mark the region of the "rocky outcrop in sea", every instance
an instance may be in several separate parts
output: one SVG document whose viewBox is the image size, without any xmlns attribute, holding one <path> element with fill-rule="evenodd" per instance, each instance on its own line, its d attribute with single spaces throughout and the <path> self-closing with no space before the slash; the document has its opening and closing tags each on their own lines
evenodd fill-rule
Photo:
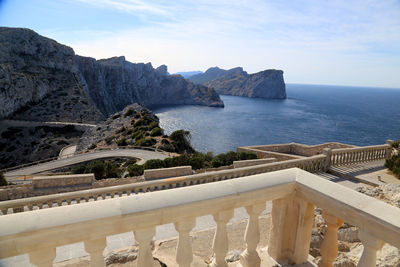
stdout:
<svg viewBox="0 0 400 267">
<path fill-rule="evenodd" d="M 168 75 L 167 67 L 163 65 L 156 69 L 149 64 L 136 64 L 126 61 L 124 57 L 119 57 L 101 60 L 75 55 L 73 49 L 48 38 L 41 36 L 30 29 L 0 27 L 0 118 L 9 117 L 16 119 L 39 120 L 92 122 L 102 120 L 107 116 L 121 110 L 127 105 L 137 103 L 147 107 L 176 104 L 190 104 L 223 107 L 223 103 L 215 91 L 204 86 L 194 84 L 179 75 Z"/>
<path fill-rule="evenodd" d="M 195 83 L 200 83 L 208 87 L 216 90 L 220 94 L 257 98 L 280 99 L 286 99 L 286 89 L 283 77 L 283 71 L 271 69 L 258 72 L 259 73 L 249 74 L 243 70 L 243 68 L 239 67 L 228 70 L 225 70 L 216 67 L 208 69 L 205 73 L 187 78 Z"/>
</svg>

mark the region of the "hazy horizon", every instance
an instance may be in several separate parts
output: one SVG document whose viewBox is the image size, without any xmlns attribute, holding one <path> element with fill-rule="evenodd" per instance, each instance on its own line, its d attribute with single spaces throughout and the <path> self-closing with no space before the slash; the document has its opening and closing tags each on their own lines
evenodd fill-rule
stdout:
<svg viewBox="0 0 400 267">
<path fill-rule="evenodd" d="M 170 73 L 203 70 L 216 66 L 225 69 L 241 66 L 250 74 L 266 69 L 280 69 L 284 71 L 285 81 L 289 83 L 369 87 L 400 88 L 400 2 L 395 0 L 381 1 L 350 1 L 338 0 L 326 2 L 301 0 L 293 1 L 247 1 L 205 0 L 201 1 L 125 0 L 61 0 L 57 1 L 45 0 L 30 1 L 16 0 L 0 0 L 0 26 L 29 28 L 43 35 L 73 48 L 76 54 L 93 57 L 97 59 L 123 55 L 131 62 L 151 62 L 154 67 L 166 64 Z"/>
</svg>

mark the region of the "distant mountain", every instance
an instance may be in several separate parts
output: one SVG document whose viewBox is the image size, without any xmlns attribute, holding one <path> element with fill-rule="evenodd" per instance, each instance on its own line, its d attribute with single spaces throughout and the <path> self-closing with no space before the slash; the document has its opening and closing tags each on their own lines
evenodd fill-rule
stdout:
<svg viewBox="0 0 400 267">
<path fill-rule="evenodd" d="M 226 74 L 227 70 L 224 70 L 217 67 L 211 67 L 213 68 L 209 68 L 206 72 L 194 75 L 190 77 L 188 77 L 189 80 L 196 84 L 203 84 L 216 78 Z"/>
<path fill-rule="evenodd" d="M 189 71 L 185 72 L 178 72 L 174 74 L 180 75 L 187 79 L 188 78 L 194 75 L 200 74 L 204 73 L 201 71 Z"/>
<path fill-rule="evenodd" d="M 190 80 L 194 83 L 205 85 L 216 90 L 220 94 L 240 96 L 276 99 L 286 99 L 286 94 L 285 85 L 283 77 L 283 71 L 279 70 L 266 70 L 253 74 L 249 74 L 243 70 L 243 68 L 239 67 L 227 70 L 224 70 L 217 67 L 213 67 L 208 69 L 205 73 L 192 76 L 188 78 Z"/>
<path fill-rule="evenodd" d="M 0 27 L 0 118 L 8 117 L 27 120 L 93 122 L 103 120 L 106 116 L 122 110 L 129 104 L 138 103 L 146 107 L 168 104 L 189 104 L 222 107 L 223 103 L 215 91 L 204 86 L 194 84 L 178 75 L 168 75 L 167 68 L 164 64 L 155 70 L 150 63 L 145 64 L 141 63 L 137 64 L 126 61 L 124 57 L 120 57 L 101 60 L 75 55 L 73 49 L 48 38 L 41 36 L 30 29 Z"/>
</svg>

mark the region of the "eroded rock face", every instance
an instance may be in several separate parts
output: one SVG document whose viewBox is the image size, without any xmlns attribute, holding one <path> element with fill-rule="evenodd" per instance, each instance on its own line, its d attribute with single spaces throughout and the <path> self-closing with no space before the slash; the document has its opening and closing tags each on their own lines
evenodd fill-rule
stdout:
<svg viewBox="0 0 400 267">
<path fill-rule="evenodd" d="M 286 91 L 283 76 L 283 71 L 274 69 L 266 70 L 253 74 L 249 74 L 243 70 L 243 68 L 239 67 L 228 70 L 224 70 L 217 67 L 214 67 L 207 70 L 205 73 L 192 76 L 192 77 L 187 78 L 195 83 L 202 84 L 214 89 L 220 94 L 242 96 L 256 98 L 282 99 L 286 99 Z"/>
<path fill-rule="evenodd" d="M 196 85 L 183 78 L 179 75 L 168 75 L 167 68 L 164 64 L 155 70 L 150 63 L 144 64 L 142 63 L 136 64 L 126 61 L 124 57 L 120 57 L 101 60 L 96 60 L 92 58 L 76 56 L 76 61 L 78 68 L 83 76 L 81 80 L 84 84 L 85 90 L 96 104 L 103 114 L 109 115 L 121 110 L 126 106 L 133 103 L 138 103 L 144 106 L 149 107 L 168 104 L 195 104 L 222 107 L 223 103 L 220 99 L 217 93 L 213 90 L 201 85 Z"/>
<path fill-rule="evenodd" d="M 56 120 L 88 122 L 103 120 L 105 116 L 122 110 L 125 106 L 136 102 L 147 107 L 169 104 L 195 104 L 222 107 L 223 103 L 215 91 L 204 86 L 193 84 L 179 75 L 169 75 L 165 64 L 156 69 L 149 64 L 136 64 L 126 61 L 124 57 L 119 57 L 102 60 L 77 56 L 71 48 L 39 35 L 30 29 L 0 27 L 0 119 L 21 110 L 20 116 L 15 119 L 25 118 L 31 120 Z"/>
<path fill-rule="evenodd" d="M 205 85 L 216 90 L 218 93 L 222 94 L 255 98 L 282 99 L 286 98 L 285 84 L 283 78 L 283 71 L 279 70 L 267 70 L 252 74 L 248 74 L 240 68 L 239 68 L 234 71 L 232 71 L 227 74 L 206 83 Z"/>
</svg>

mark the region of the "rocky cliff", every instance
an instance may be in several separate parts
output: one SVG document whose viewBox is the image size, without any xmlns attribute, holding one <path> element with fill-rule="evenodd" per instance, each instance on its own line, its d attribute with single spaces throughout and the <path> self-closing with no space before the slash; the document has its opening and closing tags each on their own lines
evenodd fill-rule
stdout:
<svg viewBox="0 0 400 267">
<path fill-rule="evenodd" d="M 208 69 L 205 73 L 189 77 L 188 79 L 196 83 L 200 83 L 216 90 L 220 94 L 250 97 L 276 99 L 286 99 L 286 94 L 285 85 L 283 77 L 283 71 L 279 70 L 266 70 L 253 74 L 249 74 L 239 67 L 228 70 L 224 70 L 217 67 Z"/>
<path fill-rule="evenodd" d="M 75 56 L 73 50 L 50 39 L 41 36 L 30 30 L 0 27 L 0 118 L 15 114 L 19 119 L 28 120 L 86 121 L 97 121 L 105 118 L 90 101 L 74 79 L 74 73 L 76 69 L 73 62 Z M 20 111 L 17 115 L 16 111 Z"/>
<path fill-rule="evenodd" d="M 194 84 L 179 76 L 168 75 L 166 66 L 161 66 L 155 70 L 150 64 L 134 64 L 127 61 L 122 57 L 100 60 L 75 55 L 72 49 L 40 35 L 29 29 L 0 27 L 0 118 L 6 117 L 29 120 L 56 120 L 89 122 L 103 120 L 105 116 L 121 110 L 127 105 L 137 102 L 147 107 L 169 104 L 193 104 L 213 106 L 224 106 L 215 90 L 203 86 Z"/>
<path fill-rule="evenodd" d="M 104 114 L 109 115 L 121 110 L 126 106 L 136 102 L 144 106 L 149 107 L 168 104 L 194 104 L 221 107 L 223 103 L 215 91 L 202 85 L 196 85 L 178 75 L 169 75 L 167 71 L 167 67 L 163 65 L 155 70 L 150 63 L 144 64 L 142 63 L 136 64 L 126 61 L 124 57 L 118 57 L 102 60 L 96 60 L 92 58 L 76 56 L 75 61 L 82 76 L 80 80 L 84 89 L 102 112 Z"/>
</svg>

